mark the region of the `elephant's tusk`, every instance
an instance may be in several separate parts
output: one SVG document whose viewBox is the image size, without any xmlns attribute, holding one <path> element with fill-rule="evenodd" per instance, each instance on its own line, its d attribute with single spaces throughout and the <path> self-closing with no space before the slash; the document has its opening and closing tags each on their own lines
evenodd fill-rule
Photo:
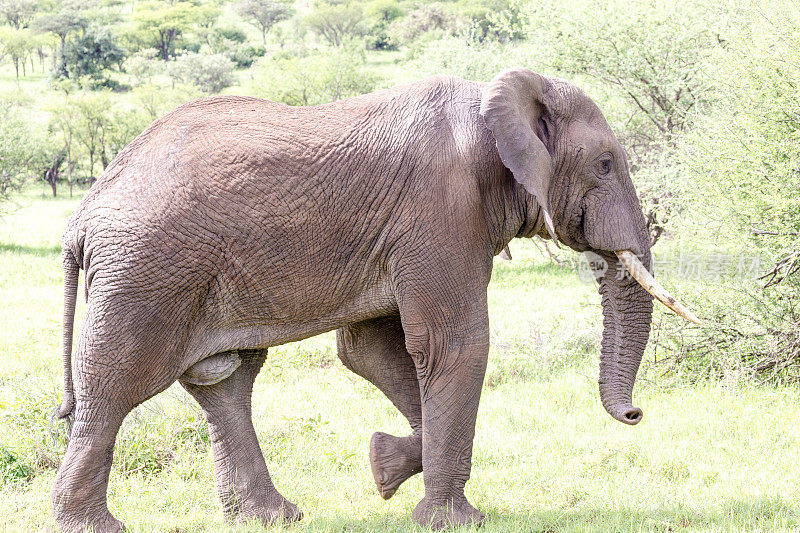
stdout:
<svg viewBox="0 0 800 533">
<path fill-rule="evenodd" d="M 643 288 L 663 304 L 680 316 L 694 323 L 699 324 L 700 320 L 665 290 L 653 277 L 639 260 L 637 256 L 629 250 L 622 250 L 615 253 L 631 275 Z"/>
</svg>

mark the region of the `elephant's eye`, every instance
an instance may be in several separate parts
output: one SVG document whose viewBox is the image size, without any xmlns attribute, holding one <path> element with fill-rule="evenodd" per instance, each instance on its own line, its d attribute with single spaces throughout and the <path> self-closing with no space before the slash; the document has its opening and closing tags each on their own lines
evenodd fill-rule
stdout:
<svg viewBox="0 0 800 533">
<path fill-rule="evenodd" d="M 609 158 L 605 159 L 599 160 L 598 166 L 598 170 L 599 174 L 604 175 L 609 174 L 612 168 L 612 160 Z"/>
</svg>

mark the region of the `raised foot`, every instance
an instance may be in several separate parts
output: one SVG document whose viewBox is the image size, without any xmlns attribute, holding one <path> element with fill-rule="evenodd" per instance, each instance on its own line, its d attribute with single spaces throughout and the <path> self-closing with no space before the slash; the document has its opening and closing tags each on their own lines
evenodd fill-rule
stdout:
<svg viewBox="0 0 800 533">
<path fill-rule="evenodd" d="M 372 437 L 370 443 L 370 460 L 373 476 L 379 492 L 383 499 L 390 499 L 402 483 L 413 475 L 422 472 L 422 442 L 420 436 L 397 437 L 381 432 L 375 432 Z"/>
<path fill-rule="evenodd" d="M 434 530 L 439 530 L 462 526 L 481 526 L 485 520 L 485 516 L 471 505 L 463 495 L 443 502 L 433 503 L 426 497 L 417 505 L 412 515 L 414 522 L 423 527 L 427 526 Z"/>
</svg>

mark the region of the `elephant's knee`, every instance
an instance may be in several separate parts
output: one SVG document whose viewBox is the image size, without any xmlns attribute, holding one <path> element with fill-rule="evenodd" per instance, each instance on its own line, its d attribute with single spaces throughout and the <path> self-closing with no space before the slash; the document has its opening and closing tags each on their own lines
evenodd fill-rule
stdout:
<svg viewBox="0 0 800 533">
<path fill-rule="evenodd" d="M 359 369 L 355 363 L 356 358 L 355 353 L 357 350 L 358 334 L 357 329 L 351 326 L 346 326 L 336 330 L 337 350 L 337 354 L 344 366 L 353 372 L 359 373 Z"/>
</svg>

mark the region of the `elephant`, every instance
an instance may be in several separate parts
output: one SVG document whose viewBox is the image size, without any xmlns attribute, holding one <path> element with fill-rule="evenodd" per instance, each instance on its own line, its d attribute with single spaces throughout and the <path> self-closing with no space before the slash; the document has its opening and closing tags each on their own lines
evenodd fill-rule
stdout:
<svg viewBox="0 0 800 533">
<path fill-rule="evenodd" d="M 271 347 L 336 329 L 338 354 L 345 366 L 376 385 L 408 420 L 412 433 L 400 438 L 377 431 L 370 441 L 369 458 L 379 493 L 388 499 L 409 476 L 423 472 L 424 496 L 412 513 L 414 522 L 436 528 L 483 523 L 484 517 L 466 498 L 476 418 L 489 350 L 487 291 L 494 259 L 514 237 L 551 239 L 577 251 L 596 253 L 607 265 L 599 277 L 603 316 L 599 387 L 602 404 L 612 417 L 629 425 L 640 421 L 643 413 L 632 404 L 633 385 L 648 337 L 654 296 L 688 319 L 697 319 L 662 288 L 650 274 L 650 241 L 623 149 L 596 104 L 574 84 L 519 67 L 503 71 L 488 83 L 441 76 L 320 106 L 294 107 L 251 97 L 215 96 L 190 102 L 159 119 L 122 150 L 88 192 L 68 222 L 63 238 L 64 302 L 63 346 L 64 394 L 58 416 L 72 419 L 70 438 L 51 492 L 51 513 L 62 530 L 118 531 L 124 526 L 107 509 L 107 488 L 115 438 L 125 416 L 136 406 L 178 381 L 199 402 L 209 425 L 217 488 L 226 520 L 259 519 L 268 524 L 298 521 L 303 513 L 273 486 L 251 419 L 253 383 Z M 80 269 L 85 271 L 86 314 L 72 356 L 73 324 Z"/>
</svg>

